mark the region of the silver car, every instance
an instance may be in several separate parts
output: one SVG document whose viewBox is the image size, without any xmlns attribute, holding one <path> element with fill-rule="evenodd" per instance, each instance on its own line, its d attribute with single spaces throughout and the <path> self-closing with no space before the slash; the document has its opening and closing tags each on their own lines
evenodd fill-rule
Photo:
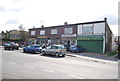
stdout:
<svg viewBox="0 0 120 81">
<path fill-rule="evenodd" d="M 49 54 L 59 56 L 63 56 L 63 58 L 66 54 L 66 49 L 64 45 L 51 45 L 47 47 L 43 49 L 42 48 L 42 53 L 41 51 L 42 55 L 45 54 Z"/>
</svg>

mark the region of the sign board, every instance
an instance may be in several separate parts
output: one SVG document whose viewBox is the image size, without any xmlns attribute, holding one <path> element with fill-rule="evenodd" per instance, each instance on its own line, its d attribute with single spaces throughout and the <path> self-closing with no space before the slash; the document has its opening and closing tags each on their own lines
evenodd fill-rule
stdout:
<svg viewBox="0 0 120 81">
<path fill-rule="evenodd" d="M 103 38 L 104 40 L 103 35 L 78 35 L 77 38 L 77 40 L 103 40 Z"/>
<path fill-rule="evenodd" d="M 76 34 L 62 34 L 61 37 L 76 37 Z"/>
<path fill-rule="evenodd" d="M 47 39 L 47 36 L 40 36 L 36 38 L 43 39 Z"/>
</svg>

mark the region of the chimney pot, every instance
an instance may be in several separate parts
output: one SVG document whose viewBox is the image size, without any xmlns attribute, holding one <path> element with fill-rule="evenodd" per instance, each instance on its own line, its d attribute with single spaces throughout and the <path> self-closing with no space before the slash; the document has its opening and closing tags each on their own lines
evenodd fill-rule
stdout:
<svg viewBox="0 0 120 81">
<path fill-rule="evenodd" d="M 41 28 L 44 28 L 44 25 L 42 25 Z"/>
<path fill-rule="evenodd" d="M 105 16 L 104 20 L 107 21 L 107 18 Z"/>
<path fill-rule="evenodd" d="M 64 25 L 67 25 L 67 22 L 64 22 Z"/>
</svg>

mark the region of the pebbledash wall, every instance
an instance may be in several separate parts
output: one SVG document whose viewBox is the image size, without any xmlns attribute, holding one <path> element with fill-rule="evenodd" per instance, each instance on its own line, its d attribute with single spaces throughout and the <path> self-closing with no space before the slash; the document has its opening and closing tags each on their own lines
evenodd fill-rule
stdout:
<svg viewBox="0 0 120 81">
<path fill-rule="evenodd" d="M 104 20 L 100 21 L 87 22 L 83 23 L 71 24 L 67 24 L 67 22 L 63 25 L 47 27 L 42 26 L 41 28 L 35 28 L 29 29 L 29 40 L 32 42 L 41 44 L 46 43 L 65 44 L 69 46 L 73 44 L 77 44 L 82 46 L 82 47 L 86 48 L 88 52 L 103 53 L 111 52 L 112 48 L 112 35 L 113 35 L 111 30 L 110 29 L 108 24 L 107 23 L 107 19 L 105 18 Z"/>
</svg>

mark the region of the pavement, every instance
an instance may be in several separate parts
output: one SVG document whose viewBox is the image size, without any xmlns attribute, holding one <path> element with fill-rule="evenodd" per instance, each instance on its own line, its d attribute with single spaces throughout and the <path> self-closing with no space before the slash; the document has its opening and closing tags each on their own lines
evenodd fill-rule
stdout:
<svg viewBox="0 0 120 81">
<path fill-rule="evenodd" d="M 69 52 L 65 55 L 68 56 L 75 57 L 79 59 L 83 59 L 92 61 L 96 62 L 109 63 L 114 62 L 118 62 L 118 58 L 114 57 L 106 56 L 105 54 L 91 53 L 87 52 L 79 53 L 73 53 Z"/>
</svg>

